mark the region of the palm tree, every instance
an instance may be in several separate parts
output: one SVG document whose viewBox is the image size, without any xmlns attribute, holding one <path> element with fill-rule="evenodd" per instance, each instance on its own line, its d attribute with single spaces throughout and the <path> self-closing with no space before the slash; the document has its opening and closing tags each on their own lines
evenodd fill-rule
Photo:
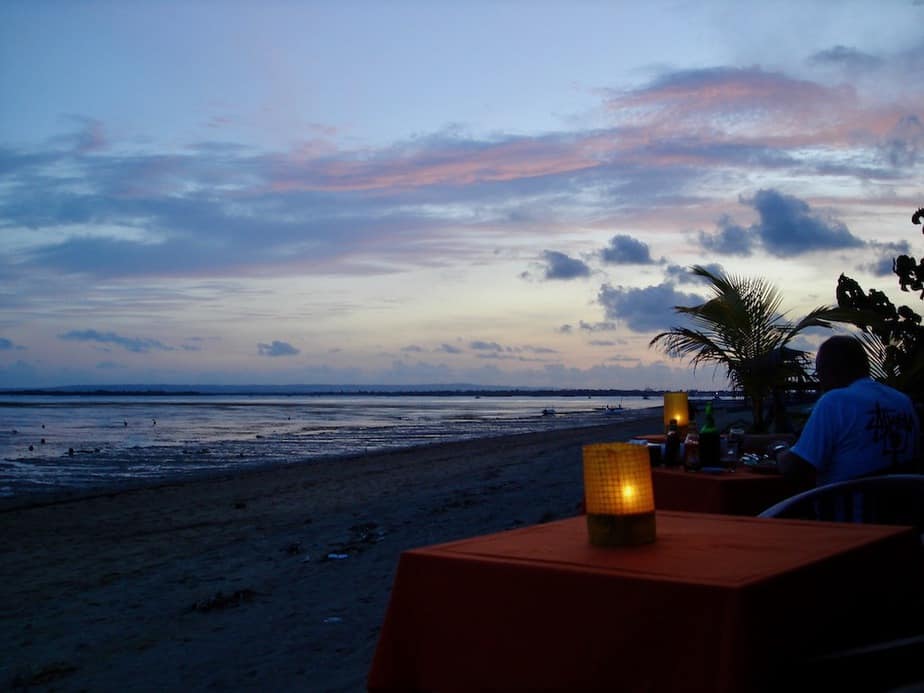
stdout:
<svg viewBox="0 0 924 693">
<path fill-rule="evenodd" d="M 674 310 L 690 319 L 693 327 L 674 327 L 655 336 L 648 346 L 656 346 L 672 357 L 690 357 L 693 367 L 708 363 L 724 367 L 734 389 L 740 390 L 751 403 L 754 431 L 765 431 L 764 398 L 773 394 L 779 402 L 783 391 L 810 381 L 808 374 L 809 359 L 807 353 L 787 346 L 794 337 L 809 327 L 831 328 L 829 316 L 837 310 L 825 306 L 817 308 L 796 322 L 788 322 L 780 311 L 782 296 L 776 288 L 765 280 L 744 278 L 721 273 L 715 274 L 700 266 L 693 266 L 692 273 L 709 281 L 713 297 L 700 305 L 687 307 L 675 305 Z"/>
</svg>

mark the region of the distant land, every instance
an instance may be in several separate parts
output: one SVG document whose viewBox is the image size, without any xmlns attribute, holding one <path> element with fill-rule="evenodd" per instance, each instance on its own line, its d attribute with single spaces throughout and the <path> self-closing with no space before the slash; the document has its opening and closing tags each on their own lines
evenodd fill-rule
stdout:
<svg viewBox="0 0 924 693">
<path fill-rule="evenodd" d="M 615 389 L 512 387 L 494 387 L 465 384 L 389 385 L 341 385 L 319 384 L 277 385 L 179 385 L 157 384 L 126 384 L 122 385 L 90 385 L 35 388 L 14 388 L 0 389 L 0 395 L 34 396 L 39 395 L 154 396 L 175 395 L 197 396 L 220 395 L 270 395 L 285 396 L 360 395 L 483 396 L 501 397 L 506 396 L 607 397 L 662 397 L 666 389 Z M 688 390 L 690 397 L 707 398 L 717 395 L 721 397 L 736 397 L 732 391 L 698 390 Z"/>
</svg>

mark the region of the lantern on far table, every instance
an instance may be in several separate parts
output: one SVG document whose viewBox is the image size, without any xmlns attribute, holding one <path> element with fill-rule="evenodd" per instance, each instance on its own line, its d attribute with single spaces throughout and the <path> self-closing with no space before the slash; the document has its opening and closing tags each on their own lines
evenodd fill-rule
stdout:
<svg viewBox="0 0 924 693">
<path fill-rule="evenodd" d="M 647 447 L 626 443 L 603 443 L 583 446 L 583 465 L 586 514 L 590 541 L 594 546 L 618 546 L 650 543 L 655 540 L 655 512 L 650 460 Z"/>
<path fill-rule="evenodd" d="M 676 420 L 679 435 L 682 439 L 686 435 L 689 424 L 689 417 L 688 396 L 686 392 L 666 392 L 664 395 L 663 416 L 664 432 L 668 430 L 671 420 Z"/>
</svg>

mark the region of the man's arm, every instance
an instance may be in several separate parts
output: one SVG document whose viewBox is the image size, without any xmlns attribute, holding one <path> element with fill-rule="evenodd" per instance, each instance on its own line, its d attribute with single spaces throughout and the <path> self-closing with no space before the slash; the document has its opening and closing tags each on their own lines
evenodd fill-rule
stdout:
<svg viewBox="0 0 924 693">
<path fill-rule="evenodd" d="M 786 479 L 808 486 L 816 486 L 816 470 L 814 466 L 797 454 L 788 449 L 777 454 L 777 463 L 780 470 Z"/>
</svg>

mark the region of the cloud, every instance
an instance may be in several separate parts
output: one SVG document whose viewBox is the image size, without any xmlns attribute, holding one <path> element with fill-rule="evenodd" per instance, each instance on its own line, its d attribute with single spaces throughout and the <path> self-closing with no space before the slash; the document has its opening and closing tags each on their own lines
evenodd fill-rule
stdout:
<svg viewBox="0 0 924 693">
<path fill-rule="evenodd" d="M 477 351 L 488 351 L 499 352 L 505 349 L 499 344 L 495 342 L 489 342 L 477 340 L 470 343 L 470 348 Z"/>
<path fill-rule="evenodd" d="M 801 254 L 818 250 L 837 250 L 864 246 L 864 242 L 852 234 L 842 222 L 813 211 L 807 203 L 795 197 L 768 189 L 758 191 L 752 199 L 742 201 L 753 207 L 759 214 L 761 221 L 751 229 L 758 234 L 765 249 L 774 255 L 781 257 Z"/>
<path fill-rule="evenodd" d="M 705 300 L 699 295 L 678 292 L 671 283 L 665 282 L 658 285 L 645 288 L 635 288 L 613 287 L 606 284 L 601 287 L 597 299 L 604 308 L 606 317 L 611 320 L 619 321 L 635 332 L 645 332 L 666 330 L 682 321 L 673 310 L 674 306 L 701 304 Z"/>
<path fill-rule="evenodd" d="M 156 339 L 124 337 L 114 332 L 102 332 L 91 330 L 71 331 L 58 335 L 59 339 L 66 341 L 93 342 L 104 344 L 111 344 L 135 353 L 146 353 L 152 351 L 175 351 L 174 347 L 166 345 Z"/>
<path fill-rule="evenodd" d="M 917 115 L 909 115 L 902 118 L 898 123 L 888 134 L 880 144 L 881 151 L 890 164 L 896 167 L 910 167 L 915 165 L 920 159 L 921 152 L 924 151 L 924 125 Z"/>
<path fill-rule="evenodd" d="M 654 264 L 648 245 L 628 235 L 614 235 L 610 240 L 609 245 L 601 251 L 602 260 L 608 264 Z"/>
<path fill-rule="evenodd" d="M 546 347 L 531 345 L 519 345 L 507 346 L 491 341 L 475 340 L 468 345 L 475 353 L 476 358 L 481 359 L 513 360 L 523 362 L 547 361 L 547 356 L 558 354 L 557 350 Z"/>
<path fill-rule="evenodd" d="M 842 68 L 847 72 L 854 73 L 858 71 L 868 71 L 877 69 L 883 65 L 883 60 L 877 57 L 853 48 L 841 45 L 837 45 L 832 48 L 817 52 L 807 60 L 811 64 L 826 66 L 833 66 Z"/>
<path fill-rule="evenodd" d="M 865 242 L 852 234 L 844 223 L 828 215 L 815 211 L 802 199 L 771 189 L 758 190 L 751 198 L 741 196 L 739 202 L 756 210 L 759 216 L 759 221 L 747 228 L 738 225 L 726 214 L 717 221 L 717 231 L 711 234 L 700 231 L 698 235 L 699 242 L 703 248 L 712 252 L 729 255 L 750 255 L 757 246 L 777 257 L 789 257 L 822 250 L 839 250 L 863 247 Z"/>
<path fill-rule="evenodd" d="M 450 354 L 459 354 L 463 353 L 461 349 L 455 346 L 445 343 L 439 347 L 437 351 Z"/>
<path fill-rule="evenodd" d="M 589 323 L 581 320 L 578 325 L 582 331 L 591 332 L 605 332 L 618 330 L 619 326 L 618 323 L 610 321 L 605 321 L 593 323 Z"/>
<path fill-rule="evenodd" d="M 0 351 L 7 350 L 23 350 L 26 348 L 21 346 L 17 345 L 12 341 L 6 338 L 0 337 Z"/>
<path fill-rule="evenodd" d="M 751 255 L 756 239 L 752 232 L 736 224 L 727 216 L 723 215 L 716 224 L 718 230 L 712 234 L 708 234 L 703 231 L 698 231 L 698 240 L 703 248 L 720 254 L 729 255 L 747 256 Z"/>
<path fill-rule="evenodd" d="M 686 267 L 674 264 L 670 264 L 665 270 L 665 277 L 671 282 L 679 284 L 689 284 L 700 285 L 708 283 L 707 279 L 698 275 L 693 274 L 690 267 Z M 720 274 L 724 272 L 723 265 L 716 263 L 710 263 L 700 265 L 714 274 Z"/>
<path fill-rule="evenodd" d="M 871 263 L 862 264 L 857 268 L 869 272 L 876 276 L 888 276 L 893 274 L 893 259 L 899 255 L 910 255 L 911 251 L 910 244 L 906 241 L 898 242 L 872 242 L 869 244 L 872 252 L 879 257 Z"/>
<path fill-rule="evenodd" d="M 279 357 L 292 356 L 300 353 L 299 349 L 286 342 L 275 340 L 270 344 L 258 343 L 258 353 L 260 356 L 273 357 Z"/>
<path fill-rule="evenodd" d="M 546 250 L 542 253 L 546 264 L 544 271 L 544 278 L 548 280 L 567 280 L 589 276 L 591 272 L 590 268 L 587 264 L 580 260 L 572 258 L 561 252 Z"/>
<path fill-rule="evenodd" d="M 3 249 L 18 269 L 73 273 L 90 278 L 302 275 L 306 272 L 368 275 L 457 260 L 465 249 L 458 233 L 460 223 L 482 228 L 492 225 L 499 237 L 538 219 L 592 220 L 691 202 L 691 187 L 715 173 L 726 176 L 729 167 L 794 175 L 855 176 L 865 182 L 895 178 L 894 167 L 920 158 L 920 124 L 898 102 L 863 103 L 851 87 L 832 87 L 757 68 L 718 68 L 666 72 L 635 89 L 601 92 L 609 123 L 599 129 L 517 136 L 464 137 L 450 129 L 372 149 L 317 149 L 298 145 L 283 151 L 262 152 L 223 142 L 195 142 L 156 154 L 113 139 L 106 124 L 76 116 L 77 131 L 30 148 L 0 147 L 0 168 L 6 179 L 0 195 L 0 228 L 35 229 L 29 244 Z M 547 257 L 546 279 L 576 278 L 590 271 L 581 259 Z M 611 262 L 654 262 L 639 240 L 634 247 L 620 242 L 606 249 Z M 877 160 L 866 154 L 879 143 Z M 433 258 L 437 244 L 445 257 Z"/>
</svg>

